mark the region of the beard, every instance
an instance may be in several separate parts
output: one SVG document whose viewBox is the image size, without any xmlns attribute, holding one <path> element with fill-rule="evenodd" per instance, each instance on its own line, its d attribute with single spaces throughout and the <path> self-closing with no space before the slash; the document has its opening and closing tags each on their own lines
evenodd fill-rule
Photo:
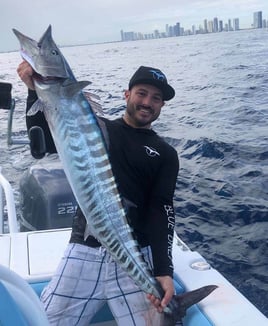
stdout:
<svg viewBox="0 0 268 326">
<path fill-rule="evenodd" d="M 138 128 L 150 128 L 152 122 L 156 120 L 160 113 L 159 111 L 158 115 L 151 107 L 140 105 L 136 105 L 132 103 L 128 102 L 127 105 L 126 111 L 128 115 L 131 119 L 134 125 Z"/>
</svg>

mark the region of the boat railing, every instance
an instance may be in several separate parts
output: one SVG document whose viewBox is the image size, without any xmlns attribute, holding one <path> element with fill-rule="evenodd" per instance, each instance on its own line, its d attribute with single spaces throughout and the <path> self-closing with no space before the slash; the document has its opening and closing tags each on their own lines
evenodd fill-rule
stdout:
<svg viewBox="0 0 268 326">
<path fill-rule="evenodd" d="M 4 234 L 4 216 L 5 204 L 6 202 L 7 215 L 7 219 L 9 231 L 11 233 L 18 232 L 18 224 L 16 214 L 16 210 L 13 190 L 8 180 L 3 176 L 2 172 L 2 168 L 0 166 L 0 234 Z"/>
<path fill-rule="evenodd" d="M 8 119 L 7 136 L 7 143 L 9 146 L 17 144 L 23 144 L 21 145 L 28 144 L 29 144 L 29 139 L 27 138 L 21 138 L 14 136 L 14 134 L 12 130 L 13 114 L 14 116 L 15 106 L 15 101 L 16 100 L 12 99 L 11 104 L 9 111 Z"/>
</svg>

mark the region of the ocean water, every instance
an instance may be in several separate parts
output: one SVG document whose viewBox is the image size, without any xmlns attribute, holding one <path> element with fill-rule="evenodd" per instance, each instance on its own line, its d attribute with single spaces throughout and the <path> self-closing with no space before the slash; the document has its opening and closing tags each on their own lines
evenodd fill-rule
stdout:
<svg viewBox="0 0 268 326">
<path fill-rule="evenodd" d="M 99 96 L 105 115 L 113 117 L 121 116 L 125 108 L 124 94 L 129 78 L 140 64 L 158 67 L 165 72 L 170 82 L 176 90 L 176 97 L 163 108 L 160 118 L 154 125 L 154 129 L 175 147 L 180 157 L 180 170 L 175 193 L 176 229 L 181 238 L 194 250 L 198 251 L 268 317 L 268 59 L 267 52 L 268 30 L 264 29 L 173 38 L 123 43 L 113 43 L 61 48 L 64 54 L 78 80 L 91 80 L 88 90 Z M 30 155 L 28 145 L 15 145 L 10 148 L 6 145 L 7 117 L 9 113 L 0 109 L 0 165 L 15 189 L 15 200 L 19 201 L 18 185 L 21 175 L 35 161 Z M 16 101 L 13 129 L 17 137 L 25 137 L 25 112 L 26 88 L 16 75 L 16 69 L 21 59 L 18 52 L 0 53 L 0 80 L 13 83 L 13 96 Z M 40 35 L 30 35 L 36 39 Z"/>
</svg>

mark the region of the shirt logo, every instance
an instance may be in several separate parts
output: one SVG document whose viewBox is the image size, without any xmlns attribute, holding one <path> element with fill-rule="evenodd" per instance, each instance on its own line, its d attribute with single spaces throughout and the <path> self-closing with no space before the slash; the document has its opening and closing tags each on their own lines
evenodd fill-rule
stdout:
<svg viewBox="0 0 268 326">
<path fill-rule="evenodd" d="M 146 154 L 151 157 L 160 156 L 160 154 L 153 148 L 148 146 L 144 146 L 145 150 L 146 150 Z"/>
</svg>

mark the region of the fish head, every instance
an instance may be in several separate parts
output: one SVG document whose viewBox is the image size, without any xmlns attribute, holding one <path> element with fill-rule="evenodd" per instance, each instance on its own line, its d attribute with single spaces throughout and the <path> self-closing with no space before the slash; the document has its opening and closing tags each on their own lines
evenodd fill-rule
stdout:
<svg viewBox="0 0 268 326">
<path fill-rule="evenodd" d="M 52 29 L 50 25 L 38 42 L 23 34 L 14 28 L 13 31 L 20 43 L 20 52 L 23 59 L 29 63 L 35 72 L 44 78 L 73 78 L 72 72 L 69 66 L 61 52 L 54 41 L 52 37 Z"/>
</svg>

